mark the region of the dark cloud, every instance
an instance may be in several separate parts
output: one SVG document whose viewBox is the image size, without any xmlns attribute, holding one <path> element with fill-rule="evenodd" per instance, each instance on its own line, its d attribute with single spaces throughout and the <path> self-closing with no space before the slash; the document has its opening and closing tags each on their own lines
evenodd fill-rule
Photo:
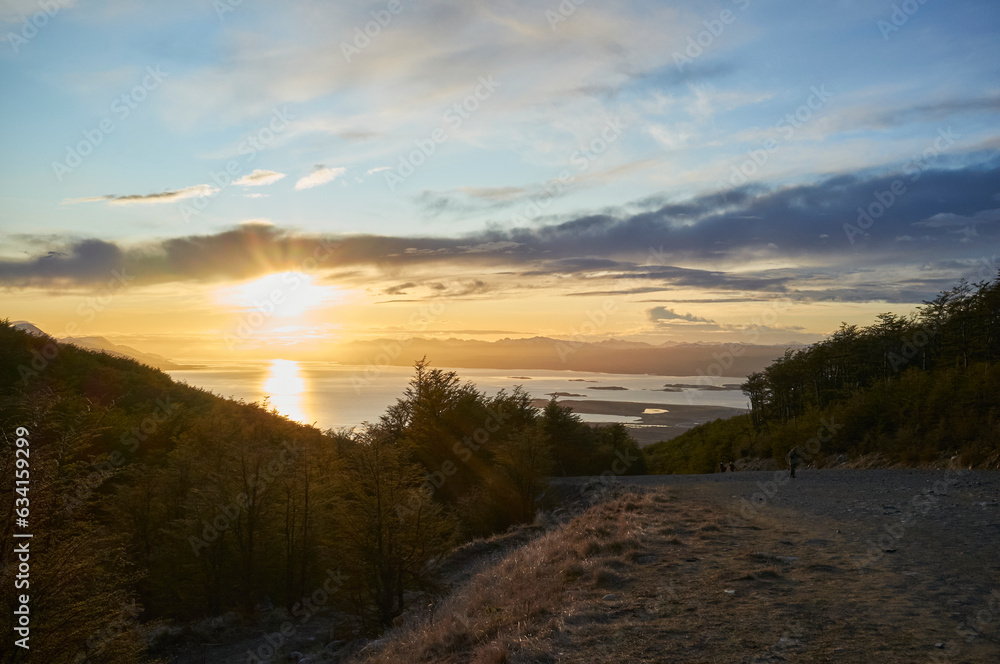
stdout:
<svg viewBox="0 0 1000 664">
<path fill-rule="evenodd" d="M 124 253 L 115 244 L 93 239 L 77 241 L 61 251 L 47 251 L 44 255 L 24 261 L 0 260 L 0 284 L 11 286 L 73 286 L 81 283 L 94 284 L 102 284 L 115 279 L 115 273 L 121 274 L 124 266 Z"/>
<path fill-rule="evenodd" d="M 612 290 L 598 290 L 571 292 L 565 294 L 565 296 L 572 297 L 595 297 L 599 296 L 604 297 L 629 296 L 633 295 L 664 292 L 671 289 L 666 286 L 661 287 L 653 287 L 635 288 Z"/>
<path fill-rule="evenodd" d="M 404 283 L 389 287 L 382 291 L 382 294 L 387 295 L 406 295 L 406 290 L 417 286 L 413 281 Z"/>
<path fill-rule="evenodd" d="M 714 324 L 714 321 L 688 313 L 684 314 L 680 314 L 671 309 L 661 306 L 651 308 L 647 312 L 647 316 L 650 321 L 657 323 L 664 321 L 682 321 L 698 323 L 707 323 Z"/>
<path fill-rule="evenodd" d="M 372 235 L 330 236 L 297 233 L 271 225 L 249 223 L 221 233 L 170 238 L 130 248 L 97 239 L 18 241 L 35 256 L 24 260 L 0 258 L 0 285 L 15 286 L 95 284 L 124 264 L 138 284 L 177 281 L 223 281 L 294 269 L 345 274 L 371 266 L 405 283 L 408 267 L 436 265 L 453 270 L 502 270 L 536 284 L 557 283 L 557 278 L 575 276 L 564 290 L 580 294 L 584 283 L 593 283 L 586 293 L 637 294 L 687 288 L 776 295 L 799 299 L 843 299 L 919 298 L 934 294 L 937 283 L 954 279 L 954 268 L 916 274 L 915 280 L 865 284 L 857 277 L 870 267 L 906 266 L 909 279 L 917 265 L 972 265 L 1000 250 L 1000 224 L 996 223 L 997 196 L 1000 191 L 1000 162 L 995 153 L 989 160 L 965 167 L 874 175 L 839 175 L 818 182 L 769 190 L 753 186 L 728 191 L 725 199 L 713 194 L 631 213 L 610 211 L 532 227 L 490 228 L 462 237 L 395 237 Z M 493 287 L 473 280 L 442 290 L 452 295 L 481 295 Z M 740 268 L 769 261 L 796 266 L 778 270 Z M 955 231 L 972 227 L 975 242 L 968 242 L 970 234 Z M 438 291 L 423 283 L 431 296 Z"/>
<path fill-rule="evenodd" d="M 423 294 L 424 298 L 398 299 L 387 300 L 380 303 L 392 303 L 421 301 L 432 298 L 446 298 L 451 299 L 482 295 L 493 291 L 494 287 L 480 279 L 457 279 L 444 281 L 407 282 L 389 287 L 379 293 L 390 296 L 415 294 Z"/>
<path fill-rule="evenodd" d="M 629 279 L 656 280 L 677 287 L 723 288 L 729 290 L 769 291 L 783 294 L 787 289 L 787 284 L 793 279 L 793 275 L 775 276 L 767 276 L 767 273 L 753 274 L 736 274 L 717 271 L 711 271 L 668 266 L 654 268 L 644 267 L 643 270 L 627 274 L 616 275 L 615 279 Z"/>
</svg>

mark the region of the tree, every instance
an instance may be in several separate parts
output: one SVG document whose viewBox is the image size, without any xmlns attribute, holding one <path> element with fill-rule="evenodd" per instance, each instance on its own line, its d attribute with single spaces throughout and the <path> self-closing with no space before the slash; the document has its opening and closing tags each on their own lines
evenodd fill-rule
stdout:
<svg viewBox="0 0 1000 664">
<path fill-rule="evenodd" d="M 546 484 L 545 479 L 552 467 L 551 447 L 547 443 L 544 435 L 537 427 L 529 426 L 522 429 L 499 444 L 495 453 L 495 460 L 505 486 L 511 490 L 516 508 L 513 517 L 519 521 L 529 521 L 534 518 L 536 507 L 536 498 L 540 495 Z"/>
<path fill-rule="evenodd" d="M 369 630 L 387 627 L 406 607 L 406 591 L 425 587 L 429 577 L 431 561 L 446 551 L 452 540 L 453 524 L 433 498 L 430 488 L 423 479 L 419 466 L 408 459 L 407 451 L 385 426 L 369 424 L 356 438 L 356 444 L 346 457 L 342 480 L 342 505 L 338 512 L 338 530 L 343 542 L 341 558 L 351 577 L 347 585 L 357 612 Z"/>
</svg>

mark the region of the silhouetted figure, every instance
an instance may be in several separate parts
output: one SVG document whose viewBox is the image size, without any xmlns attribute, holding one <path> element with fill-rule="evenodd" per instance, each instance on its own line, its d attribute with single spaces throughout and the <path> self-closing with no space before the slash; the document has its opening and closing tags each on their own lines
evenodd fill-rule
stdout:
<svg viewBox="0 0 1000 664">
<path fill-rule="evenodd" d="M 731 461 L 728 464 L 728 468 L 729 472 L 736 472 L 735 462 Z"/>
<path fill-rule="evenodd" d="M 798 446 L 794 446 L 788 453 L 786 457 L 789 467 L 791 478 L 795 478 L 795 471 L 797 466 L 801 464 L 804 458 L 804 451 Z"/>
<path fill-rule="evenodd" d="M 726 470 L 725 463 L 721 461 L 719 463 L 719 472 L 723 474 Z"/>
</svg>

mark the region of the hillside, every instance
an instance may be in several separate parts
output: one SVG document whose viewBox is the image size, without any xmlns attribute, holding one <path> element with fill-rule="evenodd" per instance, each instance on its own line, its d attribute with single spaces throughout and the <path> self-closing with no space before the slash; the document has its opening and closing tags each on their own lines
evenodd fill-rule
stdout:
<svg viewBox="0 0 1000 664">
<path fill-rule="evenodd" d="M 16 448 L 30 448 L 30 517 L 25 525 L 15 524 L 14 493 L 0 494 L 4 533 L 29 528 L 40 547 L 32 554 L 32 659 L 60 664 L 88 657 L 110 664 L 138 663 L 192 652 L 217 636 L 197 625 L 235 624 L 241 633 L 264 635 L 268 619 L 280 610 L 324 616 L 327 625 L 350 635 L 375 635 L 437 587 L 441 557 L 462 542 L 532 520 L 548 474 L 640 473 L 644 468 L 638 447 L 621 425 L 591 427 L 553 401 L 539 411 L 522 391 L 487 396 L 453 374 L 418 363 L 410 386 L 380 421 L 353 432 L 324 432 L 292 422 L 261 404 L 237 403 L 173 381 L 164 373 L 135 361 L 58 342 L 0 323 L 0 474 L 14 477 Z M 15 539 L 0 540 L 4 584 L 12 583 Z M 8 633 L 14 628 L 13 596 L 4 595 L 8 605 L 0 624 Z M 14 653 L 3 650 L 0 663 L 10 664 Z"/>
<path fill-rule="evenodd" d="M 696 662 L 730 663 L 799 661 L 902 664 L 914 662 L 995 662 L 1000 655 L 1000 595 L 983 570 L 994 564 L 1000 530 L 978 527 L 983 520 L 997 526 L 996 493 L 1000 487 L 996 473 L 949 471 L 806 471 L 797 483 L 783 483 L 762 502 L 744 508 L 773 476 L 770 472 L 699 476 L 646 476 L 611 482 L 565 481 L 557 486 L 602 496 L 598 503 L 580 515 L 557 522 L 539 518 L 537 538 L 518 549 L 485 561 L 481 571 L 423 612 L 415 612 L 378 642 L 360 644 L 351 664 L 434 663 L 438 664 L 559 662 L 569 664 Z M 915 515 L 900 497 L 920 496 L 922 505 Z M 894 534 L 887 545 L 876 546 L 888 529 Z M 323 661 L 321 649 L 313 650 L 309 662 Z"/>
<path fill-rule="evenodd" d="M 56 339 L 61 343 L 72 344 L 81 348 L 99 351 L 117 357 L 132 359 L 148 366 L 162 370 L 172 370 L 181 369 L 185 367 L 157 354 L 143 352 L 131 347 L 114 343 L 103 337 L 97 336 L 89 336 L 85 337 L 67 337 Z M 23 330 L 34 336 L 51 336 L 35 325 L 26 321 L 17 321 L 10 324 L 13 328 Z"/>
<path fill-rule="evenodd" d="M 763 459 L 783 460 L 789 449 L 801 446 L 808 462 L 818 468 L 841 456 L 876 458 L 878 463 L 910 465 L 939 464 L 957 456 L 965 466 L 1000 468 L 1000 283 L 1000 279 L 972 285 L 962 282 L 925 304 L 907 318 L 884 313 L 868 328 L 844 325 L 830 339 L 787 354 L 762 371 L 751 374 L 742 386 L 751 406 L 750 414 L 702 424 L 673 439 L 644 448 L 651 471 L 660 473 L 713 472 L 721 462 Z"/>
</svg>

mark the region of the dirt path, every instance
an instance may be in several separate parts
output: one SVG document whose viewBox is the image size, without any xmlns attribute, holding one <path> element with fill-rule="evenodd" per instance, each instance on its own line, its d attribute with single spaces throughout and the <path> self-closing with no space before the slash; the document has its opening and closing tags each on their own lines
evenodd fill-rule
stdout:
<svg viewBox="0 0 1000 664">
<path fill-rule="evenodd" d="M 571 591 L 549 644 L 557 662 L 879 662 L 1000 662 L 1000 512 L 996 503 L 1000 479 L 995 474 L 891 471 L 805 471 L 794 483 L 775 483 L 771 473 L 743 473 L 705 478 L 638 478 L 636 483 L 657 487 L 670 499 L 663 506 L 643 515 L 644 554 L 621 572 L 625 584 L 615 589 L 578 588 Z"/>
</svg>

